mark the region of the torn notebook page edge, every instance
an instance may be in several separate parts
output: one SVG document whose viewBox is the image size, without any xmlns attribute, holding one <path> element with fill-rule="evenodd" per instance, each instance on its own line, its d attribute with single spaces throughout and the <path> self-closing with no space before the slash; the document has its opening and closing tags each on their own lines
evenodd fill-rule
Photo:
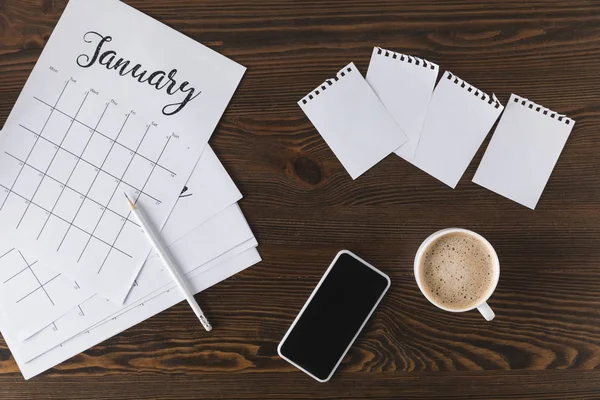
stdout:
<svg viewBox="0 0 600 400">
<path fill-rule="evenodd" d="M 435 71 L 439 70 L 438 64 L 432 62 L 422 58 L 415 56 L 392 51 L 378 47 L 374 47 L 373 53 L 378 56 L 386 57 L 391 58 L 398 61 L 407 63 L 411 65 L 416 66 L 428 68 Z"/>
<path fill-rule="evenodd" d="M 339 70 L 333 78 L 327 79 L 320 85 L 303 97 L 298 103 L 301 107 L 318 96 L 320 94 L 332 86 L 341 79 L 350 74 L 355 73 L 360 73 L 356 67 L 353 62 L 351 62 L 343 68 Z"/>
<path fill-rule="evenodd" d="M 515 103 L 534 112 L 541 113 L 546 116 L 558 122 L 563 123 L 567 125 L 574 125 L 576 121 L 572 119 L 563 114 L 560 114 L 552 110 L 525 98 L 520 96 L 513 93 L 509 99 L 509 103 Z"/>
<path fill-rule="evenodd" d="M 496 97 L 496 96 L 492 94 L 492 97 L 483 91 L 465 81 L 449 71 L 446 71 L 441 79 L 446 79 L 454 83 L 469 92 L 473 94 L 474 96 L 487 103 L 491 106 L 498 109 L 502 111 L 504 107 Z"/>
</svg>

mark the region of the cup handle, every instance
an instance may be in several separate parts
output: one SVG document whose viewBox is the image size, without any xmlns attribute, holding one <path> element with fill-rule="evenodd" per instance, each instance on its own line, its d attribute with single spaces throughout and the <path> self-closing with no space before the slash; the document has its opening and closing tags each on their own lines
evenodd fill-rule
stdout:
<svg viewBox="0 0 600 400">
<path fill-rule="evenodd" d="M 487 321 L 491 321 L 495 318 L 495 314 L 493 311 L 485 301 L 484 303 L 477 307 L 478 310 L 481 314 Z"/>
</svg>

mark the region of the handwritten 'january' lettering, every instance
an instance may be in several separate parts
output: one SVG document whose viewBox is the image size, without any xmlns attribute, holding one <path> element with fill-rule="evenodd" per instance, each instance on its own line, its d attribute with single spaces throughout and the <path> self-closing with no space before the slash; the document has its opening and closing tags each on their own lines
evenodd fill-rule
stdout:
<svg viewBox="0 0 600 400">
<path fill-rule="evenodd" d="M 190 86 L 190 82 L 186 81 L 179 83 L 176 81 L 177 69 L 173 69 L 167 73 L 161 70 L 150 72 L 138 63 L 131 67 L 132 62 L 121 57 L 117 59 L 117 54 L 114 50 L 109 50 L 102 52 L 104 45 L 112 41 L 112 36 L 104 36 L 97 32 L 89 31 L 83 35 L 83 40 L 87 43 L 93 43 L 98 41 L 93 55 L 81 54 L 78 56 L 76 61 L 79 66 L 83 68 L 88 68 L 97 63 L 104 66 L 109 70 L 116 70 L 120 76 L 125 76 L 129 75 L 141 83 L 147 83 L 152 86 L 157 90 L 164 90 L 167 94 L 172 96 L 181 93 L 186 96 L 180 101 L 165 105 L 162 110 L 163 114 L 168 116 L 176 114 L 184 108 L 188 103 L 196 98 L 201 92 Z"/>
</svg>

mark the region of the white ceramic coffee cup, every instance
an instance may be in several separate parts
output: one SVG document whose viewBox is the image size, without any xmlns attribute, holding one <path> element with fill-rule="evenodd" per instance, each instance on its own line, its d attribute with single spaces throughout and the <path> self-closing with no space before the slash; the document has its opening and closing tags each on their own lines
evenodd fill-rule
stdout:
<svg viewBox="0 0 600 400">
<path fill-rule="evenodd" d="M 416 281 L 419 288 L 425 297 L 434 305 L 441 309 L 452 312 L 463 312 L 472 310 L 476 308 L 488 322 L 494 320 L 495 314 L 486 302 L 493 293 L 497 285 L 499 279 L 500 271 L 499 259 L 492 245 L 482 236 L 470 230 L 459 228 L 447 228 L 436 232 L 429 236 L 421 245 L 416 254 L 414 264 L 414 272 Z M 464 233 L 475 237 L 481 241 L 484 245 L 488 247 L 493 263 L 494 273 L 493 281 L 488 290 L 479 300 L 479 302 L 476 306 L 463 309 L 449 309 L 440 304 L 430 297 L 424 288 L 424 284 L 421 280 L 421 275 L 420 270 L 421 260 L 426 249 L 432 242 L 443 236 L 457 232 Z"/>
</svg>

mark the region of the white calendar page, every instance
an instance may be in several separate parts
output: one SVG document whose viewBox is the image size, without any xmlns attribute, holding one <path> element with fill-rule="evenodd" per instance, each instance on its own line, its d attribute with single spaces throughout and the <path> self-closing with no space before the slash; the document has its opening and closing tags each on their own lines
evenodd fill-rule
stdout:
<svg viewBox="0 0 600 400">
<path fill-rule="evenodd" d="M 245 68 L 124 4 L 114 0 L 102 1 L 71 0 L 36 65 L 5 124 L 0 140 L 0 239 L 15 246 L 34 260 L 39 260 L 117 303 L 123 302 L 151 247 L 125 204 L 124 192 L 139 202 L 152 222 L 160 228 L 164 224 L 201 153 L 243 75 Z"/>
</svg>

